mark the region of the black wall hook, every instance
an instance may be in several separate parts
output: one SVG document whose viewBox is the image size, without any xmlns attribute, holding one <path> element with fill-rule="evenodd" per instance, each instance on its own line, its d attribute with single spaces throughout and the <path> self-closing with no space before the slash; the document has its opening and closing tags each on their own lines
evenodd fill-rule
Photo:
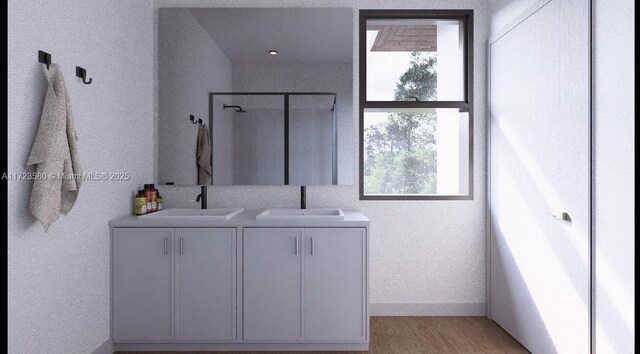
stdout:
<svg viewBox="0 0 640 354">
<path fill-rule="evenodd" d="M 86 79 L 86 71 L 84 68 L 77 66 L 76 67 L 76 75 L 77 77 L 82 78 L 82 82 L 85 84 L 91 84 L 92 80 L 92 78 L 90 78 L 87 82 Z"/>
<path fill-rule="evenodd" d="M 51 54 L 48 53 L 41 50 L 39 50 L 38 53 L 38 61 L 41 63 L 46 64 L 47 68 L 48 70 L 51 63 Z"/>
<path fill-rule="evenodd" d="M 203 125 L 203 123 L 202 119 L 196 119 L 194 115 L 190 115 L 190 120 L 191 120 L 193 124 L 198 124 Z"/>
</svg>

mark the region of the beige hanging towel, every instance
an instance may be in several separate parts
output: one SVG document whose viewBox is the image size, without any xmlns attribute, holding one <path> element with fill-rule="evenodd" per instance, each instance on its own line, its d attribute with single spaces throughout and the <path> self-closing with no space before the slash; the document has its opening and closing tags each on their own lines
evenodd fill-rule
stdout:
<svg viewBox="0 0 640 354">
<path fill-rule="evenodd" d="M 198 183 L 200 185 L 210 185 L 211 183 L 212 168 L 211 167 L 211 148 L 208 129 L 206 125 L 201 125 L 198 130 L 197 147 L 197 161 Z"/>
<path fill-rule="evenodd" d="M 35 218 L 40 221 L 46 232 L 59 217 L 61 213 L 67 215 L 74 205 L 80 188 L 82 172 L 78 156 L 76 141 L 77 137 L 74 127 L 70 101 L 63 76 L 57 64 L 50 64 L 49 69 L 44 68 L 48 82 L 48 86 L 38 129 L 27 163 L 27 168 L 35 173 L 30 202 L 30 209 Z"/>
</svg>

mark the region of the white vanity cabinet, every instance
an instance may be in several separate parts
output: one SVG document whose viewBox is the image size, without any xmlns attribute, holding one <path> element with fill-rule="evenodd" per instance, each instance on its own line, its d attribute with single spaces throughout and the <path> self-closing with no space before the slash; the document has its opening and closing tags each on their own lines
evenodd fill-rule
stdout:
<svg viewBox="0 0 640 354">
<path fill-rule="evenodd" d="M 175 235 L 175 337 L 179 340 L 235 340 L 236 306 L 236 260 L 235 239 L 236 229 L 230 228 L 217 229 L 205 228 L 175 228 Z"/>
<path fill-rule="evenodd" d="M 369 349 L 368 284 L 368 245 L 369 221 L 361 212 L 345 211 L 344 219 L 278 220 L 256 219 L 261 210 L 245 210 L 233 218 L 144 218 L 128 217 L 111 221 L 112 242 L 112 340 L 116 351 L 192 351 L 360 351 Z"/>
<path fill-rule="evenodd" d="M 113 228 L 113 341 L 222 341 L 235 339 L 236 303 L 236 228 Z"/>
<path fill-rule="evenodd" d="M 367 257 L 367 247 L 366 228 L 313 228 L 305 229 L 304 236 L 305 251 L 304 256 L 304 297 L 305 301 L 304 326 L 304 336 L 306 340 L 329 341 L 357 341 L 366 339 L 368 322 L 366 314 L 367 294 L 367 281 L 366 277 Z"/>
<path fill-rule="evenodd" d="M 245 228 L 244 233 L 244 252 L 243 303 L 244 307 L 243 336 L 244 340 L 299 340 L 303 339 L 301 310 L 302 302 L 302 255 L 301 246 L 303 233 L 303 229 L 261 228 Z"/>
<path fill-rule="evenodd" d="M 113 261 L 112 278 L 113 294 L 113 340 L 162 340 L 171 339 L 173 335 L 172 315 L 173 301 L 173 254 L 170 249 L 174 233 L 174 229 L 152 228 L 144 229 L 116 228 L 113 232 Z"/>
<path fill-rule="evenodd" d="M 367 340 L 367 288 L 366 269 L 367 241 L 365 228 L 245 228 L 243 233 L 244 253 L 244 339 L 249 341 L 258 340 L 282 340 L 315 342 L 362 341 Z"/>
</svg>

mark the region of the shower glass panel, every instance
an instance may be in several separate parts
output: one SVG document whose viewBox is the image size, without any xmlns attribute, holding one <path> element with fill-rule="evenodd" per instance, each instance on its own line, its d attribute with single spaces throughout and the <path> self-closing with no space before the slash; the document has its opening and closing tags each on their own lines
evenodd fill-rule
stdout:
<svg viewBox="0 0 640 354">
<path fill-rule="evenodd" d="M 337 126 L 336 95 L 332 93 L 210 93 L 210 111 L 211 117 L 210 134 L 212 142 L 212 185 L 326 185 L 337 184 Z"/>
<path fill-rule="evenodd" d="M 282 95 L 214 95 L 212 99 L 212 120 L 210 136 L 212 137 L 212 185 L 284 185 L 285 166 L 284 161 L 284 100 Z"/>
<path fill-rule="evenodd" d="M 336 138 L 335 119 L 335 96 L 327 95 L 292 95 L 289 100 L 289 183 L 293 185 L 322 185 L 337 184 L 337 173 L 335 153 Z"/>
</svg>

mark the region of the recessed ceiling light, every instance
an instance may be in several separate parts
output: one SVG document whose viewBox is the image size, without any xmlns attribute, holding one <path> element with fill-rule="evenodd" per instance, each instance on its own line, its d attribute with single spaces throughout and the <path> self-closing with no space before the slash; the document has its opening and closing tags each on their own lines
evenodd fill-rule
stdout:
<svg viewBox="0 0 640 354">
<path fill-rule="evenodd" d="M 276 55 L 279 53 L 275 50 L 270 50 L 269 53 L 271 55 Z"/>
</svg>

